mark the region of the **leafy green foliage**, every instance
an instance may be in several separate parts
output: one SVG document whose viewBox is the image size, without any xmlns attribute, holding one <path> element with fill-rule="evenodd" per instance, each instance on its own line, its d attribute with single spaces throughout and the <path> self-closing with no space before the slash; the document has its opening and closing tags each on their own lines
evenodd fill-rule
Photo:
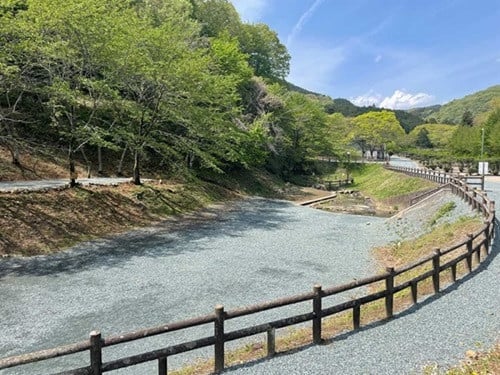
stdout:
<svg viewBox="0 0 500 375">
<path fill-rule="evenodd" d="M 389 111 L 382 111 L 378 112 L 370 112 L 360 115 L 353 119 L 353 127 L 351 135 L 352 140 L 360 147 L 363 152 L 368 151 L 372 152 L 376 150 L 382 150 L 395 151 L 405 134 L 398 121 L 394 113 Z"/>
<path fill-rule="evenodd" d="M 485 149 L 486 155 L 493 156 L 500 158 L 500 107 L 491 113 L 484 124 L 485 138 Z"/>
<path fill-rule="evenodd" d="M 418 146 L 418 138 L 420 134 L 424 129 L 426 133 L 431 145 L 435 148 L 443 148 L 447 147 L 453 134 L 458 127 L 454 125 L 440 124 L 423 124 L 418 126 L 410 132 L 409 137 L 410 143 L 414 144 Z"/>
<path fill-rule="evenodd" d="M 461 125 L 468 126 L 473 126 L 473 118 L 472 114 L 469 110 L 465 110 L 462 116 Z"/>
<path fill-rule="evenodd" d="M 398 110 L 389 110 L 372 106 L 368 106 L 360 107 L 353 104 L 346 99 L 336 98 L 338 99 L 328 100 L 325 103 L 325 109 L 327 113 L 340 113 L 347 117 L 355 117 L 369 112 L 384 111 L 389 111 L 394 112 L 394 114 L 407 134 L 418 125 L 424 122 L 422 117 L 417 114 L 410 111 Z"/>
<path fill-rule="evenodd" d="M 416 141 L 416 146 L 420 148 L 432 148 L 433 146 L 431 140 L 430 142 L 429 134 L 428 130 L 425 128 L 423 128 L 418 131 Z"/>
<path fill-rule="evenodd" d="M 464 156 L 475 157 L 480 155 L 481 149 L 481 129 L 477 127 L 462 126 L 458 126 L 456 130 L 450 140 L 449 147 L 452 154 L 458 156 Z"/>
</svg>

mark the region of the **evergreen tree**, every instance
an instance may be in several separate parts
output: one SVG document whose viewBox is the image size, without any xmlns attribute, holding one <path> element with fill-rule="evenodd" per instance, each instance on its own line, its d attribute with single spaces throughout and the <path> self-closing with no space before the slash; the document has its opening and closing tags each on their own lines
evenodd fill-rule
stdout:
<svg viewBox="0 0 500 375">
<path fill-rule="evenodd" d="M 463 113 L 462 117 L 461 124 L 465 126 L 473 126 L 473 116 L 471 111 L 467 110 Z"/>
<path fill-rule="evenodd" d="M 429 138 L 429 133 L 427 129 L 423 128 L 422 128 L 417 135 L 416 143 L 417 147 L 422 148 L 431 148 L 433 147 L 432 143 Z"/>
</svg>

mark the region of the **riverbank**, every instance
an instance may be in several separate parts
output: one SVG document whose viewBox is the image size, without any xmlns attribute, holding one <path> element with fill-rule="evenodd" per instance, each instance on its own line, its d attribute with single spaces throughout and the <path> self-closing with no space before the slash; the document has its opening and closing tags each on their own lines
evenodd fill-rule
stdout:
<svg viewBox="0 0 500 375">
<path fill-rule="evenodd" d="M 235 173 L 231 175 L 216 176 L 180 181 L 151 180 L 140 186 L 125 184 L 114 186 L 82 186 L 72 189 L 51 190 L 39 192 L 0 193 L 0 257 L 29 256 L 54 253 L 84 241 L 126 232 L 135 228 L 154 225 L 168 218 L 194 212 L 215 203 L 227 202 L 249 196 L 283 199 L 298 203 L 326 196 L 331 192 L 286 183 L 265 172 L 254 170 Z M 356 177 L 359 181 L 353 187 L 361 189 L 363 193 L 339 194 L 337 198 L 319 207 L 336 212 L 383 216 L 389 216 L 405 205 L 398 194 L 428 188 L 427 182 L 386 171 L 379 166 L 368 166 L 366 170 L 358 171 Z M 384 180 L 397 181 L 397 188 L 392 190 L 392 195 L 379 197 L 379 191 L 373 188 L 373 182 L 382 171 Z M 361 200 L 366 206 L 357 204 Z"/>
<path fill-rule="evenodd" d="M 281 182 L 272 176 L 259 171 L 246 171 L 232 176 L 226 176 L 217 183 L 204 180 L 177 181 L 149 181 L 141 186 L 126 184 L 115 186 L 83 186 L 72 189 L 49 190 L 38 192 L 0 193 L 0 257 L 44 255 L 57 252 L 84 241 L 123 233 L 136 228 L 150 226 L 172 217 L 182 220 L 182 216 L 195 212 L 216 203 L 230 202 L 235 199 L 254 195 L 271 198 L 284 199 L 297 202 L 328 194 L 327 192 L 310 188 L 303 188 Z"/>
</svg>

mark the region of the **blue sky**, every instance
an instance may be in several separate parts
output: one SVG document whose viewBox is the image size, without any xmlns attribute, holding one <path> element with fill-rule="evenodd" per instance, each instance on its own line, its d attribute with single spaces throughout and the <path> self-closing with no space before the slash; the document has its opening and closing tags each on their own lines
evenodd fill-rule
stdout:
<svg viewBox="0 0 500 375">
<path fill-rule="evenodd" d="M 405 108 L 444 103 L 500 83 L 500 0 L 250 0 L 232 0 L 243 21 L 267 23 L 278 34 L 280 39 L 287 47 L 292 57 L 289 81 L 307 89 L 326 94 L 334 98 L 341 97 L 349 99 L 359 105 L 373 104 L 388 108 Z"/>
</svg>

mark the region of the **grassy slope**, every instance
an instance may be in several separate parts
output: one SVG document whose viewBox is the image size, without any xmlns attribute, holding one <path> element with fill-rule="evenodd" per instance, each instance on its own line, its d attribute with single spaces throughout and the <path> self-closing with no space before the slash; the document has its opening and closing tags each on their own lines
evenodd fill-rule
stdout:
<svg viewBox="0 0 500 375">
<path fill-rule="evenodd" d="M 392 199 L 437 186 L 437 185 L 429 181 L 414 177 L 410 177 L 405 175 L 387 170 L 381 164 L 362 164 L 356 166 L 351 174 L 354 179 L 354 188 L 359 190 L 365 195 L 382 202 L 388 199 Z"/>
</svg>

